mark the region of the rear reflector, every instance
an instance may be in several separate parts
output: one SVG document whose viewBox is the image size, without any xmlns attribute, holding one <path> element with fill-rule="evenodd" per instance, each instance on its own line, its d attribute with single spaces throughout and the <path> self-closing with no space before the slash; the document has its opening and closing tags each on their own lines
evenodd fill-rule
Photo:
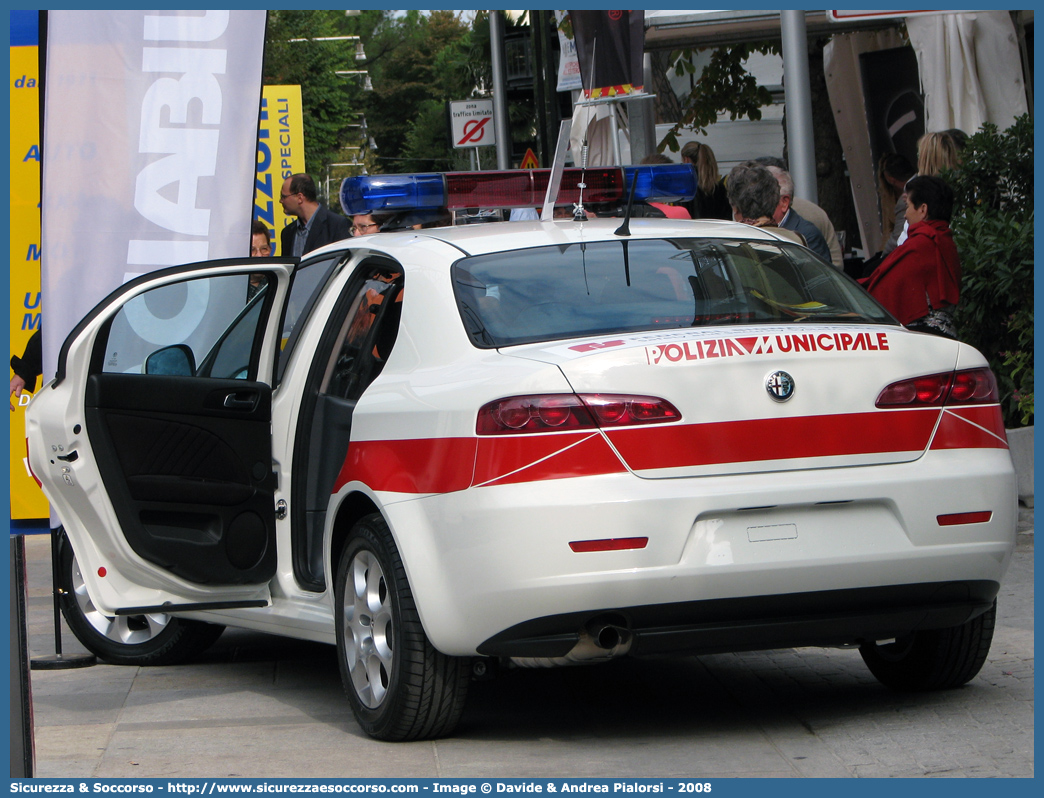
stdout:
<svg viewBox="0 0 1044 798">
<path fill-rule="evenodd" d="M 645 548 L 648 542 L 648 537 L 635 537 L 631 538 L 607 539 L 595 540 L 575 541 L 568 543 L 573 552 L 582 553 L 604 551 L 613 551 L 639 549 Z"/>
<path fill-rule="evenodd" d="M 971 512 L 948 514 L 937 516 L 937 521 L 940 526 L 947 526 L 971 524 L 986 523 L 990 521 L 992 517 L 992 511 L 981 511 L 977 512 Z"/>
</svg>

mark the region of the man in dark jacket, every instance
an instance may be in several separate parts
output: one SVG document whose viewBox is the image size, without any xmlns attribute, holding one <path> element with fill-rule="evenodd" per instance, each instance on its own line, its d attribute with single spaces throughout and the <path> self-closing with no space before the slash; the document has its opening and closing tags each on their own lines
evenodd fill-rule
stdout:
<svg viewBox="0 0 1044 798">
<path fill-rule="evenodd" d="M 283 228 L 280 237 L 280 256 L 300 256 L 327 244 L 349 238 L 351 225 L 347 218 L 332 212 L 318 203 L 315 184 L 310 176 L 302 173 L 293 175 L 285 180 L 281 189 L 280 200 L 284 213 L 288 216 L 296 216 L 297 220 Z"/>
<path fill-rule="evenodd" d="M 808 247 L 827 263 L 832 263 L 831 252 L 823 236 L 817 227 L 796 212 L 791 206 L 794 191 L 792 178 L 788 172 L 773 165 L 768 165 L 768 169 L 776 179 L 780 187 L 780 199 L 772 218 L 779 227 L 799 233 L 803 236 Z"/>
</svg>

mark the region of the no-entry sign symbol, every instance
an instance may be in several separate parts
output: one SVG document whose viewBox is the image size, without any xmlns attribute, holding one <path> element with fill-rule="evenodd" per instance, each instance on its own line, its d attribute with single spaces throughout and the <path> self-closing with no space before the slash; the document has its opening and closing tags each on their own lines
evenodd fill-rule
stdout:
<svg viewBox="0 0 1044 798">
<path fill-rule="evenodd" d="M 451 132 L 454 148 L 459 148 L 496 145 L 493 121 L 493 99 L 481 99 L 479 100 L 453 101 L 449 103 L 450 108 Z"/>
</svg>

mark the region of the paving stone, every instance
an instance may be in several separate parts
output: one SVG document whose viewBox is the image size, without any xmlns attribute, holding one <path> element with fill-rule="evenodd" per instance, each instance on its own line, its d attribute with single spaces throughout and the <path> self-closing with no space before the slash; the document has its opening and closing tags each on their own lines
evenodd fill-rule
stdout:
<svg viewBox="0 0 1044 798">
<path fill-rule="evenodd" d="M 101 664 L 77 671 L 33 671 L 37 775 L 49 777 L 520 777 L 849 778 L 1025 778 L 1034 776 L 1034 664 L 1032 511 L 1023 511 L 1017 549 L 1002 592 L 993 647 L 980 675 L 964 688 L 929 694 L 895 694 L 877 683 L 854 649 L 801 649 L 622 661 L 582 668 L 510 672 L 490 682 L 476 682 L 457 734 L 447 740 L 391 745 L 369 740 L 354 721 L 340 683 L 333 647 L 231 629 L 194 664 L 155 668 L 130 668 Z M 30 649 L 38 655 L 54 652 L 48 538 L 27 539 Z M 83 651 L 66 628 L 63 650 Z"/>
</svg>

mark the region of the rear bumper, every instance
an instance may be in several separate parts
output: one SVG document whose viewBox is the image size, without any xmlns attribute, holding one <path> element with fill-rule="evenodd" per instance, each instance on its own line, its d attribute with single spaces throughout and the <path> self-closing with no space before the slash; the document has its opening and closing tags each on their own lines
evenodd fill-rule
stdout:
<svg viewBox="0 0 1044 798">
<path fill-rule="evenodd" d="M 489 656 L 554 658 L 566 656 L 580 640 L 580 630 L 610 623 L 631 639 L 630 653 L 637 656 L 673 653 L 701 654 L 807 646 L 851 645 L 896 637 L 919 630 L 958 626 L 987 611 L 998 593 L 999 583 L 986 580 L 904 585 L 700 601 L 608 609 L 549 616 L 520 623 L 482 642 L 477 653 Z"/>
<path fill-rule="evenodd" d="M 481 488 L 399 501 L 385 493 L 383 507 L 403 559 L 424 628 L 434 646 L 447 655 L 495 653 L 540 642 L 557 651 L 573 640 L 585 621 L 602 612 L 620 612 L 641 637 L 632 649 L 639 653 L 673 650 L 734 650 L 809 644 L 845 644 L 868 638 L 885 639 L 905 630 L 959 625 L 992 602 L 1014 549 L 1017 501 L 1013 468 L 1006 449 L 933 452 L 910 464 L 645 481 L 626 473 Z M 570 542 L 647 537 L 643 548 L 586 552 L 572 549 Z M 938 517 L 964 513 L 986 521 L 943 526 Z"/>
</svg>

